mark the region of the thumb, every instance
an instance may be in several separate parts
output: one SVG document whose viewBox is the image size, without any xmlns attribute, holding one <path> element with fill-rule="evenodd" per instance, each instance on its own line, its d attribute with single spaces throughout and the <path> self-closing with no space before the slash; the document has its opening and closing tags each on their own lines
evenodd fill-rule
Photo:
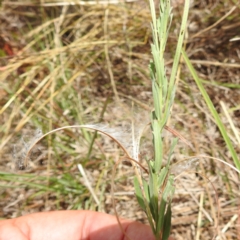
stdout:
<svg viewBox="0 0 240 240">
<path fill-rule="evenodd" d="M 44 239 L 53 240 L 96 240 L 121 240 L 126 238 L 119 226 L 115 217 L 107 214 L 90 211 L 85 211 L 60 211 L 36 213 L 13 219 L 0 221 L 0 240 L 9 240 L 13 239 L 24 240 L 40 240 Z M 130 240 L 155 240 L 153 235 L 149 226 L 144 225 L 140 223 L 125 220 L 121 220 L 123 228 Z"/>
</svg>

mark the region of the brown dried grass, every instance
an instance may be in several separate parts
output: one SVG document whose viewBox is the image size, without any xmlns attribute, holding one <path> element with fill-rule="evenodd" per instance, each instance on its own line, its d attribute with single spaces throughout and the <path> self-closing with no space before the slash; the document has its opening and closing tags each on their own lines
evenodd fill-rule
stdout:
<svg viewBox="0 0 240 240">
<path fill-rule="evenodd" d="M 113 214 L 110 193 L 110 182 L 111 170 L 120 153 L 116 145 L 105 138 L 97 138 L 89 159 L 85 158 L 89 151 L 89 140 L 93 137 L 89 133 L 77 131 L 66 131 L 41 142 L 33 154 L 30 169 L 23 171 L 10 170 L 16 163 L 11 150 L 14 141 L 17 149 L 24 148 L 22 141 L 15 141 L 15 137 L 33 135 L 32 130 L 39 127 L 45 132 L 57 127 L 90 121 L 98 122 L 101 117 L 99 109 L 104 108 L 106 98 L 110 99 L 102 119 L 111 126 L 123 127 L 126 133 L 123 137 L 130 140 L 129 125 L 132 117 L 131 100 L 137 108 L 135 115 L 141 122 L 145 121 L 141 116 L 148 116 L 152 107 L 151 86 L 148 74 L 148 65 L 150 58 L 150 14 L 146 2 L 122 3 L 111 5 L 96 4 L 89 6 L 78 5 L 42 7 L 32 3 L 3 1 L 0 12 L 1 28 L 1 40 L 3 47 L 0 72 L 1 135 L 1 172 L 19 174 L 15 178 L 11 176 L 7 180 L 1 173 L 1 218 L 14 217 L 31 212 L 64 209 L 89 208 Z M 239 35 L 240 10 L 238 6 L 229 16 L 222 19 L 234 6 L 234 2 L 204 1 L 195 1 L 190 11 L 189 28 L 186 45 L 188 54 L 197 69 L 214 104 L 221 116 L 239 155 L 240 147 L 229 123 L 229 116 L 235 126 L 236 131 L 239 135 L 239 113 L 240 63 L 239 41 L 229 41 Z M 224 165 L 214 161 L 205 159 L 188 169 L 180 165 L 178 171 L 186 171 L 176 180 L 176 193 L 173 202 L 173 218 L 172 235 L 177 239 L 211 239 L 217 233 L 216 239 L 239 239 L 239 175 Z M 174 161 L 178 161 L 190 156 L 201 154 L 218 157 L 232 164 L 230 156 L 219 132 L 197 88 L 183 65 L 180 76 L 176 99 L 169 124 L 191 142 L 193 150 L 180 142 L 174 154 Z M 117 174 L 115 197 L 117 204 L 117 210 L 121 216 L 146 222 L 145 216 L 140 210 L 135 200 L 132 186 L 133 170 L 129 164 L 124 163 L 119 166 Z M 178 29 L 181 7 L 177 1 L 174 9 L 173 32 L 170 36 L 167 57 L 167 65 L 171 71 L 172 54 L 175 47 L 176 35 L 174 29 Z M 77 162 L 83 163 L 88 178 L 101 202 L 100 206 L 93 201 L 80 176 L 76 167 Z M 142 154 L 151 157 L 151 149 L 147 143 L 142 149 Z M 227 119 L 219 102 L 224 102 L 229 114 Z M 26 182 L 47 187 L 40 190 L 32 185 L 27 185 Z M 219 201 L 220 215 L 218 219 L 216 195 Z M 172 136 L 166 132 L 166 146 Z M 78 180 L 83 183 L 79 188 Z M 67 187 L 72 191 L 64 191 Z M 27 180 L 22 180 L 25 175 Z"/>
</svg>

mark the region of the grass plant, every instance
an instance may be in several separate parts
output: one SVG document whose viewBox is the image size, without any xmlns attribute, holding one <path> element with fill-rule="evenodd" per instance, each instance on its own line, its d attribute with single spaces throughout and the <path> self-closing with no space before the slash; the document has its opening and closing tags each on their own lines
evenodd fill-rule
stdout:
<svg viewBox="0 0 240 240">
<path fill-rule="evenodd" d="M 170 170 L 170 163 L 173 151 L 177 142 L 177 138 L 174 137 L 168 154 L 166 166 L 162 168 L 164 156 L 163 155 L 164 149 L 162 133 L 169 119 L 175 95 L 176 87 L 176 77 L 184 35 L 186 29 L 189 6 L 189 1 L 185 1 L 184 11 L 179 35 L 177 48 L 174 58 L 170 79 L 168 81 L 166 74 L 164 54 L 172 19 L 171 6 L 168 0 L 160 2 L 159 18 L 156 17 L 156 12 L 154 2 L 150 0 L 150 7 L 152 18 L 152 26 L 153 42 L 151 46 L 153 60 L 150 64 L 150 74 L 152 82 L 152 91 L 153 95 L 154 109 L 151 115 L 151 128 L 153 136 L 154 155 L 154 159 L 148 159 L 149 180 L 147 182 L 143 177 L 140 182 L 136 177 L 135 184 L 135 189 L 139 204 L 145 212 L 156 239 L 161 239 L 166 240 L 169 238 L 171 226 L 171 203 L 174 192 L 174 179 L 173 175 L 169 174 Z"/>
</svg>

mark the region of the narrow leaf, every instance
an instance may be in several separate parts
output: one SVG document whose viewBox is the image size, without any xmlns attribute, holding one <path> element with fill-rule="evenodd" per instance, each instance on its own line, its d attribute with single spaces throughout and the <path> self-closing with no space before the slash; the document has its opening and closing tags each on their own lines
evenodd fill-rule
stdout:
<svg viewBox="0 0 240 240">
<path fill-rule="evenodd" d="M 171 207 L 171 203 L 169 203 L 168 206 L 167 211 L 165 215 L 164 221 L 163 230 L 162 240 L 168 240 L 169 236 L 170 236 L 171 226 L 171 220 L 172 214 Z"/>
<path fill-rule="evenodd" d="M 164 182 L 168 172 L 168 168 L 164 167 L 161 169 L 161 171 L 158 177 L 158 188 L 159 190 L 162 186 Z"/>
<path fill-rule="evenodd" d="M 138 180 L 136 176 L 134 178 L 134 185 L 136 197 L 139 204 L 142 209 L 146 212 L 146 208 L 143 197 L 140 185 Z"/>
<path fill-rule="evenodd" d="M 210 111 L 215 120 L 218 127 L 224 139 L 228 149 L 230 152 L 236 167 L 240 170 L 240 160 L 239 160 L 236 152 L 223 124 L 211 100 L 205 89 L 202 84 L 202 83 L 197 74 L 187 55 L 183 49 L 182 51 L 183 57 L 188 67 L 190 72 L 196 83 Z"/>
<path fill-rule="evenodd" d="M 165 216 L 164 217 L 165 213 L 165 210 L 167 202 L 163 199 L 162 199 L 160 204 L 158 216 L 156 227 L 156 232 L 160 232 L 162 230 Z"/>
<path fill-rule="evenodd" d="M 159 173 L 161 168 L 162 162 L 162 157 L 163 159 L 162 152 L 162 141 L 161 134 L 160 134 L 162 131 L 161 127 L 159 126 L 159 122 L 156 120 L 154 120 L 152 124 L 153 129 L 154 143 L 154 162 L 155 172 L 158 173 Z"/>
<path fill-rule="evenodd" d="M 157 85 L 156 81 L 153 81 L 152 84 L 153 97 L 154 101 L 154 108 L 157 119 L 160 119 L 162 114 L 161 112 L 162 108 L 160 99 L 159 90 L 158 83 Z"/>
</svg>

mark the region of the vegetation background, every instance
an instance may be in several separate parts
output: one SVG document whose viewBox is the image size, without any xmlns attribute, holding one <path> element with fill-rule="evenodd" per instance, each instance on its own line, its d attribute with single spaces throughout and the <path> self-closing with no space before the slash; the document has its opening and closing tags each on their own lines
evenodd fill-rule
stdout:
<svg viewBox="0 0 240 240">
<path fill-rule="evenodd" d="M 148 2 L 143 0 L 120 2 L 116 0 L 102 1 L 18 1 L 2 0 L 0 11 L 0 134 L 0 218 L 11 218 L 33 212 L 63 209 L 90 209 L 113 214 L 110 192 L 111 172 L 121 153 L 112 141 L 95 133 L 82 130 L 66 130 L 50 135 L 39 143 L 32 151 L 28 168 L 24 168 L 22 161 L 28 148 L 40 135 L 58 127 L 76 124 L 98 123 L 105 124 L 113 128 L 116 135 L 131 146 L 131 122 L 133 118 L 136 131 L 143 124 L 147 124 L 153 104 L 148 66 L 151 56 L 150 50 L 151 36 L 150 23 L 151 19 Z M 240 126 L 240 7 L 237 0 L 194 0 L 191 5 L 186 43 L 186 51 L 222 120 L 239 156 L 240 152 L 239 130 Z M 240 239 L 239 175 L 223 165 L 213 160 L 198 160 L 172 166 L 172 172 L 179 175 L 176 182 L 176 192 L 173 202 L 172 235 L 177 239 L 211 239 L 217 233 L 216 239 Z M 191 143 L 192 147 L 186 146 L 183 142 L 179 143 L 174 154 L 174 161 L 178 162 L 187 157 L 202 154 L 220 158 L 233 165 L 232 160 L 219 131 L 195 83 L 192 79 L 183 61 L 179 75 L 177 93 L 171 120 L 168 125 L 173 128 Z M 124 217 L 146 222 L 145 216 L 137 205 L 133 190 L 133 170 L 130 163 L 124 163 L 119 166 L 115 180 L 115 198 L 119 214 Z M 172 0 L 173 12 L 174 16 L 167 48 L 166 63 L 169 75 L 176 44 L 183 4 L 182 0 Z M 147 135 L 141 149 L 141 157 L 151 157 L 153 153 Z M 85 174 L 80 174 L 76 164 L 81 162 Z M 172 135 L 166 131 L 165 136 L 168 145 Z"/>
</svg>

